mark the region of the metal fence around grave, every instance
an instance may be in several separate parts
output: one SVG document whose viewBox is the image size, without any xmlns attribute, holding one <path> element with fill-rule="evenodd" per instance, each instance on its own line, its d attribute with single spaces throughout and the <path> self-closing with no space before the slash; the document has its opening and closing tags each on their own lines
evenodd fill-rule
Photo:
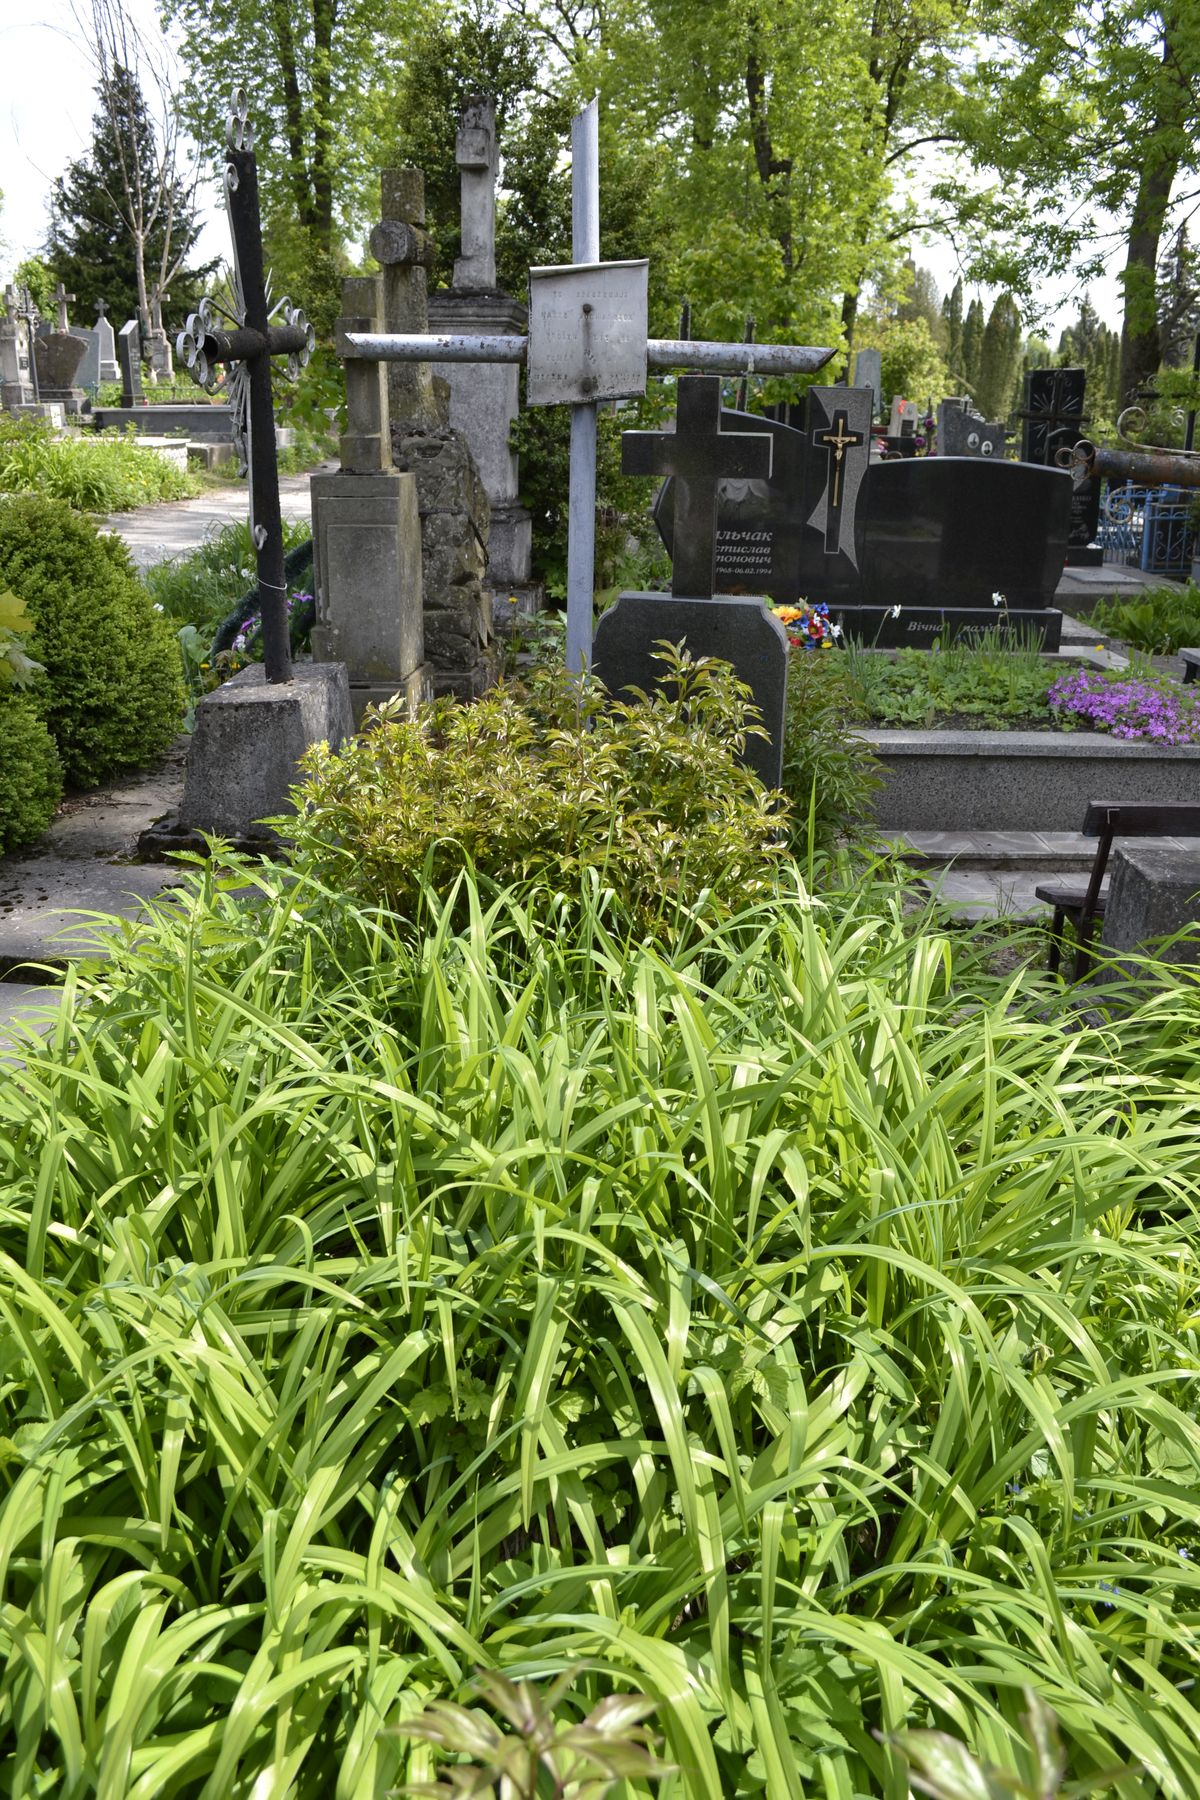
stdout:
<svg viewBox="0 0 1200 1800">
<path fill-rule="evenodd" d="M 1106 563 L 1138 568 L 1146 572 L 1183 579 L 1189 576 L 1194 536 L 1189 517 L 1197 492 L 1173 486 L 1144 487 L 1131 483 L 1109 486 L 1102 505 L 1098 535 Z"/>
</svg>

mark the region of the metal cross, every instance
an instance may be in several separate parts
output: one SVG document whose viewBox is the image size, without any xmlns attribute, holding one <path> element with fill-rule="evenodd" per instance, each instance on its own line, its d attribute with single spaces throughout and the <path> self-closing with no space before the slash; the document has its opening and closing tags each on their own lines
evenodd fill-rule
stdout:
<svg viewBox="0 0 1200 1800">
<path fill-rule="evenodd" d="M 846 448 L 862 446 L 865 434 L 847 431 L 848 414 L 840 408 L 835 414 L 832 429 L 817 434 L 815 441 L 819 446 L 828 448 L 830 452 L 830 477 L 831 483 L 830 506 L 831 513 L 840 509 L 843 462 Z"/>
<path fill-rule="evenodd" d="M 272 357 L 286 355 L 288 373 L 294 377 L 307 362 L 316 338 L 303 312 L 284 297 L 272 304 L 263 260 L 254 136 L 245 95 L 239 88 L 233 95 L 228 123 L 225 193 L 234 251 L 233 308 L 207 295 L 177 338 L 177 353 L 196 381 L 210 393 L 225 388 L 233 408 L 235 445 L 239 452 L 241 471 L 250 473 L 250 526 L 256 554 L 266 681 L 280 684 L 292 678 L 272 389 Z"/>
<path fill-rule="evenodd" d="M 622 471 L 630 475 L 673 475 L 675 482 L 672 570 L 672 594 L 676 597 L 707 598 L 713 596 L 717 533 L 717 483 L 723 479 L 769 479 L 772 465 L 771 434 L 721 431 L 721 383 L 718 377 L 682 376 L 678 382 L 675 431 L 668 432 L 627 432 L 622 435 Z"/>
<path fill-rule="evenodd" d="M 1071 448 L 1091 418 L 1083 411 L 1085 378 L 1083 369 L 1031 370 L 1029 381 L 1030 403 L 1016 415 L 1026 426 L 1024 460 L 1055 466 L 1060 448 Z M 1035 377 L 1048 374 L 1051 378 L 1048 393 L 1041 404 L 1032 403 Z M 1076 376 L 1082 378 L 1076 383 L 1067 379 Z"/>
</svg>

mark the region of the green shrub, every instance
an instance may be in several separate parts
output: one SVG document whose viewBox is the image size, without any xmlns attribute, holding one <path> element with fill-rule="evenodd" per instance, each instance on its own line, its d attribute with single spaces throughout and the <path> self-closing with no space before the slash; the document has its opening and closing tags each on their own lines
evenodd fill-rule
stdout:
<svg viewBox="0 0 1200 1800">
<path fill-rule="evenodd" d="M 1200 644 L 1200 588 L 1190 581 L 1181 586 L 1167 584 L 1147 591 L 1134 600 L 1111 599 L 1100 602 L 1091 612 L 1090 621 L 1099 631 L 1117 638 L 1134 648 L 1152 655 L 1172 655 L 1182 647 Z"/>
<path fill-rule="evenodd" d="M 861 713 L 861 701 L 847 661 L 841 650 L 793 651 L 789 660 L 782 786 L 791 806 L 790 823 L 792 848 L 801 860 L 829 850 L 837 842 L 868 837 L 872 828 L 872 801 L 883 780 L 881 765 L 850 722 Z"/>
<path fill-rule="evenodd" d="M 594 687 L 583 690 L 558 667 L 537 672 L 528 693 L 503 685 L 468 707 L 446 700 L 424 708 L 415 723 L 385 709 L 378 724 L 338 754 L 318 745 L 306 758 L 307 779 L 299 792 L 301 819 L 288 825 L 307 866 L 348 891 L 384 901 L 409 917 L 418 912 L 423 881 L 444 895 L 467 864 L 491 881 L 531 883 L 553 895 L 577 896 L 590 870 L 616 895 L 620 915 L 638 931 L 652 930 L 703 903 L 728 912 L 768 888 L 778 854 L 779 812 L 755 776 L 735 758 L 748 727 L 747 693 L 727 665 L 663 650 L 668 685 L 642 704 L 613 703 Z"/>
<path fill-rule="evenodd" d="M 178 650 L 168 625 L 156 613 L 119 539 L 103 535 L 63 502 L 23 494 L 0 500 L 0 588 L 11 588 L 23 601 L 35 625 L 29 648 L 46 669 L 36 688 L 39 706 L 58 749 L 67 783 L 78 786 L 93 784 L 115 769 L 145 763 L 165 748 L 180 727 L 184 709 Z"/>
<path fill-rule="evenodd" d="M 112 961 L 70 982 L 53 1033 L 0 1088 L 0 1658 L 0 1789 L 8 1796 L 375 1799 L 454 1772 L 400 1728 L 434 1702 L 470 1700 L 476 1670 L 539 1684 L 575 1671 L 558 1720 L 582 1724 L 612 1694 L 645 1694 L 677 1800 L 908 1795 L 904 1730 L 947 1732 L 981 1767 L 957 1792 L 1007 1794 L 1031 1774 L 1028 1688 L 1057 1715 L 1069 1793 L 1128 1763 L 1128 1800 L 1195 1800 L 1200 1440 L 1196 1417 L 1200 989 L 1191 970 L 1167 970 L 1152 1002 L 1123 996 L 1110 1022 L 1059 1003 L 1039 974 L 963 977 L 965 931 L 948 933 L 876 879 L 815 896 L 785 867 L 769 902 L 695 946 L 618 948 L 600 915 L 476 892 L 419 936 L 279 871 L 234 863 L 115 933 Z"/>
<path fill-rule="evenodd" d="M 152 601 L 176 627 L 194 625 L 200 637 L 210 644 L 217 629 L 242 598 L 257 587 L 256 559 L 247 523 L 240 523 L 222 528 L 191 554 L 154 565 L 143 577 Z M 292 551 L 311 539 L 311 527 L 305 523 L 283 522 L 284 552 Z"/>
<path fill-rule="evenodd" d="M 50 734 L 31 697 L 0 686 L 0 855 L 40 838 L 52 818 L 63 794 L 63 767 Z"/>
<path fill-rule="evenodd" d="M 55 437 L 47 422 L 39 420 L 13 420 L 0 413 L 0 492 L 32 492 L 64 501 L 79 510 L 103 514 L 161 501 L 185 498 L 200 491 L 199 483 L 138 443 L 136 433 Z"/>
</svg>

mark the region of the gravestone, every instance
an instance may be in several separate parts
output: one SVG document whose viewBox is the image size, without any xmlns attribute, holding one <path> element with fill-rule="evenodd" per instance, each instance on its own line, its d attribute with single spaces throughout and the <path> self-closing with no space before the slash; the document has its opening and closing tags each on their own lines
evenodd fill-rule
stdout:
<svg viewBox="0 0 1200 1800">
<path fill-rule="evenodd" d="M 60 402 L 70 416 L 81 412 L 86 395 L 77 382 L 78 371 L 88 349 L 87 340 L 70 331 L 67 308 L 76 296 L 67 293 L 61 280 L 53 297 L 57 308 L 57 328 L 36 336 L 34 347 L 39 399 L 45 402 Z"/>
<path fill-rule="evenodd" d="M 769 739 L 748 738 L 743 758 L 769 787 L 781 784 L 788 651 L 786 632 L 762 599 L 714 595 L 718 529 L 717 491 L 720 481 L 767 481 L 772 470 L 772 435 L 765 431 L 743 432 L 722 429 L 721 384 L 717 376 L 682 376 L 678 382 L 675 430 L 668 432 L 626 432 L 622 438 L 622 465 L 625 473 L 668 476 L 673 482 L 676 553 L 672 560 L 672 594 L 623 593 L 596 625 L 593 656 L 594 672 L 612 694 L 658 687 L 663 677 L 654 652 L 660 641 L 682 642 L 694 657 L 718 657 L 728 662 L 751 689 Z"/>
<path fill-rule="evenodd" d="M 84 339 L 87 347 L 76 375 L 76 384 L 88 394 L 93 396 L 100 380 L 100 347 L 99 334 L 94 329 L 76 328 L 76 335 Z"/>
<path fill-rule="evenodd" d="M 141 370 L 141 335 L 138 320 L 132 319 L 123 326 L 117 338 L 117 346 L 122 385 L 121 408 L 126 409 L 145 404 Z"/>
<path fill-rule="evenodd" d="M 916 434 L 918 410 L 916 402 L 896 395 L 892 403 L 888 432 L 889 439 L 905 439 L 914 438 Z"/>
<path fill-rule="evenodd" d="M 493 592 L 494 622 L 509 629 L 516 614 L 535 615 L 544 605 L 544 589 L 531 581 L 532 528 L 529 512 L 519 504 L 519 465 L 509 439 L 520 408 L 520 372 L 518 364 L 434 363 L 433 380 L 446 382 L 449 392 L 449 423 L 467 439 L 490 504 L 487 577 Z M 528 309 L 496 286 L 495 222 L 498 158 L 494 103 L 474 97 L 462 111 L 455 153 L 461 173 L 461 255 L 455 260 L 453 288 L 429 296 L 428 317 L 432 331 L 468 335 L 503 335 L 525 332 Z"/>
<path fill-rule="evenodd" d="M 429 696 L 430 680 L 425 666 L 421 563 L 422 543 L 416 477 L 392 468 L 386 372 L 382 364 L 348 361 L 345 367 L 348 427 L 340 443 L 341 471 L 311 477 L 316 613 L 312 645 L 317 660 L 345 664 L 355 722 L 360 724 L 367 707 L 402 693 L 411 707 Z M 380 330 L 383 310 L 382 282 L 379 276 L 344 280 L 341 329 Z"/>
<path fill-rule="evenodd" d="M 1003 459 L 1006 447 L 1007 433 L 1003 424 L 986 422 L 966 406 L 951 406 L 944 401 L 939 411 L 938 452 L 939 456 L 992 457 Z"/>
<path fill-rule="evenodd" d="M 97 319 L 95 329 L 99 350 L 99 368 L 98 381 L 105 383 L 121 381 L 121 373 L 116 354 L 115 335 L 111 324 L 106 315 L 106 301 L 98 300 L 95 304 Z"/>
<path fill-rule="evenodd" d="M 1131 842 L 1114 851 L 1108 897 L 1100 937 L 1101 949 L 1110 953 L 1141 952 L 1172 966 L 1200 964 L 1200 934 L 1193 929 L 1200 921 L 1200 859 L 1195 850 L 1150 843 Z M 1187 930 L 1187 935 L 1167 947 L 1161 940 Z"/>
<path fill-rule="evenodd" d="M 487 493 L 466 438 L 437 407 L 431 363 L 389 363 L 386 367 L 390 415 L 391 457 L 397 471 L 415 475 L 420 515 L 424 606 L 424 653 L 434 692 L 470 699 L 494 683 L 499 667 L 486 569 L 490 507 Z M 398 334 L 428 334 L 427 270 L 434 262 L 434 245 L 425 231 L 424 177 L 418 169 L 383 170 L 381 181 L 382 219 L 371 233 L 370 248 L 382 268 L 385 330 Z"/>
<path fill-rule="evenodd" d="M 1084 435 L 1091 418 L 1085 412 L 1086 371 L 1082 368 L 1032 369 L 1026 377 L 1024 405 L 1022 411 L 1022 460 L 1044 466 L 1062 466 L 1060 460 Z M 1068 566 L 1098 566 L 1103 560 L 1103 549 L 1092 545 L 1098 533 L 1101 493 L 1101 479 L 1089 474 L 1083 462 L 1072 463 L 1073 488 L 1067 557 Z"/>
<path fill-rule="evenodd" d="M 0 403 L 7 411 L 15 411 L 34 405 L 37 399 L 32 360 L 31 302 L 27 290 L 18 289 L 11 282 L 5 290 L 5 316 L 0 322 Z"/>
</svg>

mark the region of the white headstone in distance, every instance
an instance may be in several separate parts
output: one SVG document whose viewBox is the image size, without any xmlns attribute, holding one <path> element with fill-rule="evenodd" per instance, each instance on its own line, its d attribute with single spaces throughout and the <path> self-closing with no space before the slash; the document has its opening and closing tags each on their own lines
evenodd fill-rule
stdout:
<svg viewBox="0 0 1200 1800">
<path fill-rule="evenodd" d="M 95 331 L 99 347 L 99 382 L 118 382 L 122 377 L 116 354 L 115 334 L 105 311 L 106 303 L 101 300 L 96 302 L 97 320 Z"/>
<path fill-rule="evenodd" d="M 527 401 L 528 405 L 584 404 L 645 394 L 647 374 L 648 304 L 648 260 L 579 264 L 531 269 L 527 366 Z"/>
<path fill-rule="evenodd" d="M 876 349 L 863 349 L 856 353 L 853 386 L 857 388 L 870 388 L 872 392 L 871 417 L 873 421 L 878 415 L 880 410 L 882 387 L 882 371 L 881 352 Z"/>
<path fill-rule="evenodd" d="M 896 438 L 914 436 L 917 428 L 917 403 L 896 395 L 893 400 L 888 435 Z"/>
</svg>

